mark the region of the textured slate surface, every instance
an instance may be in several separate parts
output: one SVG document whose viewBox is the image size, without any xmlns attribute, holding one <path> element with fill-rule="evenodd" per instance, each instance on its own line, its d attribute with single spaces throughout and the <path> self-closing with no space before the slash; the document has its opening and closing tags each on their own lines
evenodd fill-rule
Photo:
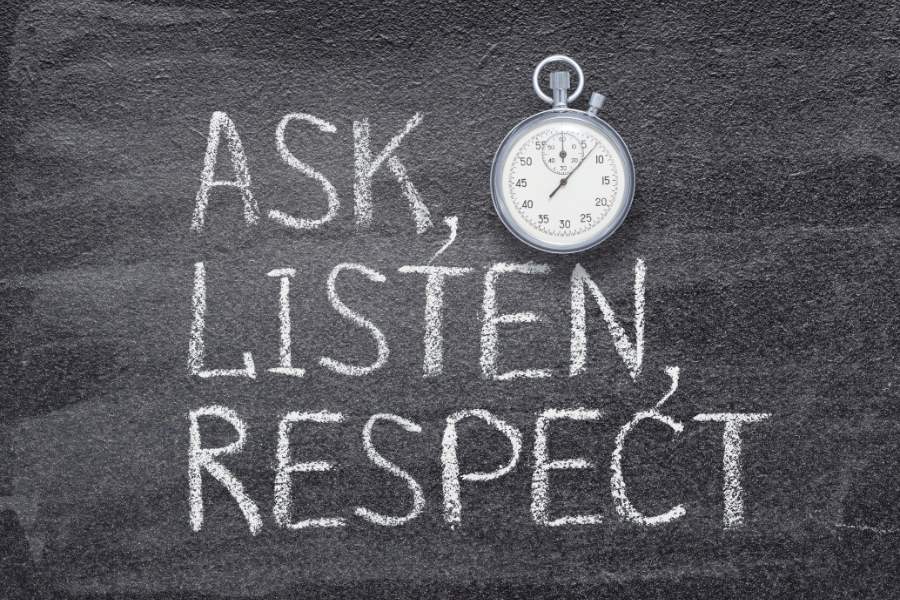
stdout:
<svg viewBox="0 0 900 600">
<path fill-rule="evenodd" d="M 541 597 L 889 597 L 898 582 L 897 368 L 898 132 L 899 6 L 837 3 L 579 3 L 554 7 L 530 2 L 407 4 L 114 3 L 81 0 L 9 4 L 0 10 L 3 40 L 0 277 L 0 580 L 4 597 Z M 491 207 L 488 177 L 493 152 L 511 126 L 545 107 L 530 90 L 531 69 L 543 57 L 559 51 L 575 57 L 586 71 L 587 88 L 608 94 L 604 117 L 630 145 L 638 187 L 630 217 L 610 241 L 575 258 L 545 255 L 522 246 L 502 226 Z M 500 481 L 464 487 L 464 522 L 453 530 L 441 519 L 440 446 L 445 417 L 465 408 L 486 408 L 522 430 L 526 444 L 519 467 Z M 230 496 L 211 480 L 205 485 L 206 523 L 199 533 L 189 529 L 187 475 L 188 411 L 211 403 L 229 406 L 249 422 L 248 447 L 228 463 L 263 511 L 264 530 L 253 538 Z M 587 374 L 569 378 L 569 275 L 579 262 L 600 285 L 630 333 L 634 263 L 642 258 L 648 270 L 644 373 L 632 382 L 593 307 Z M 261 373 L 256 381 L 200 381 L 187 368 L 193 264 L 207 265 L 209 300 L 207 352 L 213 366 L 239 366 L 242 352 L 252 351 L 259 371 L 278 362 L 277 284 L 266 272 L 293 266 L 294 363 L 309 370 L 301 381 Z M 339 464 L 334 473 L 297 476 L 297 511 L 348 517 L 348 526 L 335 530 L 284 531 L 271 518 L 277 424 L 289 410 L 342 411 L 345 424 L 312 429 L 296 453 Z M 534 420 L 540 410 L 582 406 L 604 410 L 598 423 L 562 426 L 552 439 L 553 456 L 587 456 L 597 469 L 554 478 L 553 511 L 604 514 L 602 525 L 553 529 L 535 526 L 529 512 Z M 397 149 L 436 226 L 418 236 L 398 184 L 385 170 L 373 180 L 373 226 L 360 231 L 353 218 L 353 122 L 369 119 L 376 152 L 418 111 L 425 119 Z M 247 228 L 235 190 L 214 190 L 203 233 L 189 230 L 212 111 L 226 111 L 239 130 L 263 219 Z M 664 410 L 687 427 L 682 435 L 650 423 L 629 440 L 628 491 L 649 515 L 682 502 L 688 514 L 672 525 L 647 530 L 618 521 L 609 492 L 609 462 L 617 429 L 667 391 L 666 366 L 680 366 L 682 383 Z M 503 311 L 539 311 L 544 321 L 503 330 L 502 368 L 549 368 L 550 380 L 484 381 L 479 368 L 483 273 L 492 263 L 529 261 L 550 265 L 547 277 L 508 276 L 499 288 Z M 353 506 L 400 512 L 410 500 L 401 483 L 371 466 L 361 449 L 360 428 L 376 411 L 401 414 L 423 426 L 421 436 L 387 429 L 376 442 L 423 485 L 427 504 L 421 517 L 399 529 L 378 528 L 353 517 Z M 291 231 L 264 217 L 272 207 L 313 215 L 325 206 L 320 187 L 283 163 L 275 147 L 275 127 L 287 112 L 311 113 L 336 125 L 334 136 L 299 129 L 288 144 L 334 183 L 342 204 L 336 221 L 315 231 Z M 400 266 L 425 264 L 448 237 L 443 217 L 459 217 L 459 238 L 434 264 L 473 267 L 476 273 L 446 283 L 444 374 L 422 378 L 424 277 L 397 273 Z M 722 531 L 722 428 L 690 422 L 698 412 L 773 412 L 744 435 L 747 524 L 741 531 Z M 367 363 L 375 348 L 365 332 L 340 319 L 326 299 L 325 279 L 335 264 L 359 262 L 386 275 L 383 285 L 347 274 L 341 297 L 382 329 L 392 350 L 386 367 L 361 379 L 339 376 L 316 366 L 320 355 Z M 472 426 L 461 459 L 466 467 L 490 469 L 507 457 L 503 439 Z"/>
</svg>

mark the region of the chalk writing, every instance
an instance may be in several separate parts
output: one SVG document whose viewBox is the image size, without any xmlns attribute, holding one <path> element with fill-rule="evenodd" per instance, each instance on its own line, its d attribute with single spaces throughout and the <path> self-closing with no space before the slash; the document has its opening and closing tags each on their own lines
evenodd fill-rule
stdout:
<svg viewBox="0 0 900 600">
<path fill-rule="evenodd" d="M 296 368 L 292 366 L 291 347 L 290 289 L 290 278 L 296 275 L 295 269 L 286 268 L 269 271 L 268 276 L 280 278 L 279 313 L 280 334 L 279 363 L 278 367 L 268 369 L 268 372 L 299 377 L 304 376 L 305 372 L 303 368 Z"/>
<path fill-rule="evenodd" d="M 449 523 L 458 523 L 461 519 L 460 480 L 482 482 L 496 479 L 506 474 L 514 468 L 518 462 L 522 446 L 522 437 L 519 430 L 485 410 L 473 409 L 456 412 L 448 417 L 442 443 L 441 461 L 443 466 L 444 518 Z M 480 472 L 460 474 L 457 453 L 458 438 L 457 433 L 457 423 L 468 417 L 476 417 L 482 419 L 505 435 L 512 446 L 511 458 L 507 464 L 489 473 Z"/>
<path fill-rule="evenodd" d="M 489 411 L 482 409 L 465 409 L 447 416 L 440 448 L 442 504 L 442 518 L 452 528 L 463 522 L 462 482 L 486 483 L 506 476 L 518 466 L 524 441 L 519 429 Z M 227 490 L 238 505 L 253 536 L 263 528 L 263 521 L 256 503 L 246 494 L 244 485 L 217 458 L 242 453 L 249 437 L 246 424 L 232 409 L 213 404 L 190 412 L 189 478 L 190 520 L 193 531 L 201 531 L 204 520 L 204 502 L 202 492 L 202 475 L 205 470 Z M 589 526 L 602 524 L 604 520 L 601 514 L 550 517 L 550 474 L 557 470 L 585 470 L 595 468 L 595 463 L 585 458 L 551 459 L 548 451 L 549 425 L 563 421 L 596 421 L 602 416 L 598 409 L 577 408 L 573 409 L 546 409 L 538 415 L 535 423 L 533 471 L 530 480 L 532 521 L 538 527 Z M 292 530 L 323 527 L 340 527 L 349 524 L 345 516 L 292 519 L 292 477 L 298 473 L 331 472 L 335 465 L 326 461 L 292 462 L 289 436 L 298 423 L 343 424 L 346 420 L 340 412 L 320 411 L 316 412 L 290 412 L 283 417 L 278 426 L 273 516 L 277 527 Z M 388 413 L 376 413 L 367 420 L 362 431 L 362 444 L 366 457 L 377 466 L 405 482 L 412 496 L 411 509 L 398 516 L 383 515 L 364 507 L 355 507 L 351 513 L 373 526 L 395 527 L 408 524 L 422 514 L 427 504 L 423 487 L 407 472 L 383 457 L 372 442 L 372 431 L 379 421 L 389 421 L 412 433 L 421 434 L 424 428 L 405 417 Z M 680 504 L 659 515 L 645 516 L 628 498 L 622 468 L 625 442 L 629 433 L 646 420 L 657 420 L 680 435 L 686 426 L 654 409 L 637 412 L 617 433 L 612 454 L 611 498 L 616 513 L 623 521 L 642 526 L 661 526 L 686 516 L 686 509 Z M 765 420 L 770 414 L 717 413 L 696 415 L 693 421 L 720 421 L 725 423 L 728 437 L 725 442 L 726 500 L 724 529 L 733 529 L 744 525 L 744 511 L 740 483 L 740 425 Z M 510 444 L 509 459 L 492 471 L 461 473 L 458 456 L 460 440 L 457 424 L 469 418 L 480 419 L 502 434 Z M 239 439 L 223 447 L 207 448 L 202 445 L 199 421 L 201 417 L 223 419 L 236 430 Z"/>
<path fill-rule="evenodd" d="M 592 280 L 582 266 L 578 263 L 573 271 L 571 279 L 572 334 L 571 341 L 571 358 L 570 375 L 574 376 L 584 372 L 587 354 L 585 304 L 585 286 L 589 289 L 600 308 L 619 355 L 628 368 L 632 379 L 636 378 L 640 371 L 643 358 L 644 310 L 644 289 L 645 269 L 643 261 L 639 259 L 635 267 L 635 343 L 631 342 L 616 318 L 614 312 L 599 288 Z"/>
<path fill-rule="evenodd" d="M 262 522 L 257 505 L 247 496 L 242 485 L 227 468 L 217 461 L 215 457 L 236 454 L 243 450 L 247 437 L 246 426 L 233 410 L 225 407 L 213 405 L 189 412 L 190 426 L 189 466 L 190 508 L 190 519 L 193 530 L 198 531 L 202 528 L 204 517 L 202 490 L 202 474 L 205 470 L 224 486 L 234 498 L 248 523 L 251 533 L 255 535 L 262 527 Z M 202 446 L 199 422 L 201 416 L 216 417 L 229 422 L 238 433 L 238 439 L 227 446 L 216 448 L 206 448 Z"/>
<path fill-rule="evenodd" d="M 724 422 L 723 441 L 724 492 L 725 502 L 723 520 L 725 528 L 730 529 L 741 527 L 744 523 L 743 495 L 740 476 L 741 444 L 740 432 L 743 424 L 755 423 L 772 417 L 770 413 L 711 413 L 694 416 L 695 421 L 713 421 Z"/>
<path fill-rule="evenodd" d="M 443 365 L 443 343 L 442 328 L 443 306 L 443 285 L 446 277 L 456 277 L 472 272 L 472 268 L 419 266 L 404 266 L 398 270 L 402 273 L 418 273 L 427 275 L 425 315 L 425 337 L 424 341 L 425 351 L 424 364 L 423 368 L 425 377 L 432 377 L 442 373 Z"/>
<path fill-rule="evenodd" d="M 405 524 L 418 516 L 422 511 L 425 505 L 425 498 L 421 486 L 407 473 L 381 456 L 375 448 L 371 439 L 372 430 L 376 422 L 380 420 L 385 420 L 393 422 L 399 425 L 408 432 L 421 433 L 422 430 L 420 426 L 398 415 L 380 413 L 372 416 L 367 422 L 363 430 L 363 445 L 369 459 L 378 466 L 406 482 L 413 495 L 413 505 L 409 513 L 401 517 L 383 516 L 363 507 L 357 507 L 355 511 L 357 515 L 374 524 L 386 526 L 396 526 Z"/>
<path fill-rule="evenodd" d="M 210 121 L 208 141 L 201 178 L 201 185 L 196 198 L 196 205 L 190 228 L 198 232 L 203 229 L 210 190 L 217 186 L 233 187 L 240 190 L 244 205 L 244 215 L 247 225 L 257 224 L 259 217 L 259 210 L 250 188 L 251 182 L 245 154 L 236 127 L 225 112 L 214 112 Z M 215 170 L 220 140 L 223 133 L 227 139 L 235 180 L 215 180 Z"/>
<path fill-rule="evenodd" d="M 243 352 L 244 369 L 226 369 L 204 370 L 205 349 L 203 336 L 205 325 L 206 301 L 205 266 L 203 262 L 197 262 L 195 266 L 194 291 L 192 296 L 193 314 L 189 345 L 189 353 L 188 363 L 190 371 L 201 378 L 220 377 L 246 377 L 256 379 L 256 373 L 253 358 L 250 352 Z"/>
<path fill-rule="evenodd" d="M 295 522 L 291 522 L 292 502 L 291 496 L 292 474 L 297 473 L 330 471 L 332 467 L 330 462 L 320 461 L 292 463 L 290 456 L 290 433 L 295 423 L 305 422 L 322 423 L 340 423 L 343 419 L 342 414 L 325 411 L 318 412 L 291 412 L 281 420 L 278 430 L 277 461 L 277 472 L 275 482 L 275 502 L 273 514 L 277 523 L 286 529 L 302 529 L 310 527 L 337 527 L 345 525 L 345 520 L 339 517 L 303 519 Z"/>
<path fill-rule="evenodd" d="M 549 478 L 551 470 L 570 469 L 589 469 L 595 466 L 586 459 L 549 460 L 547 448 L 547 429 L 551 421 L 565 419 L 581 421 L 596 420 L 601 416 L 600 410 L 579 408 L 570 410 L 549 409 L 543 412 L 537 420 L 536 426 L 534 450 L 535 464 L 532 485 L 532 503 L 531 510 L 534 522 L 549 526 L 598 524 L 602 522 L 602 517 L 598 515 L 568 516 L 551 519 L 549 515 Z"/>
<path fill-rule="evenodd" d="M 345 270 L 356 271 L 366 276 L 371 281 L 384 283 L 387 279 L 379 273 L 360 264 L 344 263 L 336 266 L 328 277 L 327 288 L 328 297 L 336 311 L 346 320 L 369 331 L 376 343 L 377 349 L 377 359 L 368 366 L 349 365 L 323 356 L 319 362 L 323 366 L 341 374 L 356 376 L 364 375 L 383 367 L 389 357 L 389 349 L 384 335 L 375 325 L 345 305 L 337 295 L 336 282 L 338 275 Z"/>
<path fill-rule="evenodd" d="M 321 132 L 332 133 L 336 132 L 336 126 L 314 116 L 302 113 L 292 113 L 283 117 L 276 130 L 276 145 L 279 153 L 285 162 L 306 176 L 315 180 L 321 184 L 326 196 L 328 204 L 325 215 L 318 219 L 299 219 L 279 210 L 270 210 L 268 216 L 274 220 L 288 227 L 299 229 L 314 229 L 334 219 L 339 208 L 339 200 L 335 188 L 329 180 L 322 174 L 296 159 L 287 147 L 284 138 L 286 126 L 293 120 L 305 121 L 317 126 Z"/>
<path fill-rule="evenodd" d="M 354 187 L 356 224 L 361 228 L 368 227 L 372 220 L 371 180 L 383 163 L 390 158 L 395 158 L 391 165 L 391 170 L 400 183 L 411 205 L 418 232 L 421 233 L 431 226 L 427 208 L 421 203 L 419 195 L 406 175 L 406 171 L 398 159 L 392 156 L 404 138 L 408 134 L 423 121 L 423 115 L 417 112 L 406 124 L 403 130 L 392 138 L 379 154 L 372 158 L 369 139 L 370 126 L 367 119 L 354 123 L 353 128 L 355 155 L 355 183 Z"/>
<path fill-rule="evenodd" d="M 529 275 L 536 274 L 546 274 L 550 272 L 550 267 L 546 265 L 497 263 L 488 269 L 484 281 L 483 313 L 484 317 L 481 335 L 481 364 L 483 377 L 499 380 L 509 380 L 519 378 L 542 378 L 551 376 L 550 371 L 545 369 L 534 369 L 514 370 L 503 373 L 498 372 L 497 363 L 499 355 L 498 340 L 498 324 L 528 323 L 539 321 L 540 317 L 532 312 L 524 312 L 499 315 L 497 310 L 496 291 L 496 282 L 501 274 L 517 273 Z"/>
</svg>

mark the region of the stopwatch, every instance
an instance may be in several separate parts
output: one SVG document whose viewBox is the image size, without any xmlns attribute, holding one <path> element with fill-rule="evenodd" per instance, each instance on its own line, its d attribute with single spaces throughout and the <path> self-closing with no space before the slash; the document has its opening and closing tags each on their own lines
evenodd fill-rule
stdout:
<svg viewBox="0 0 900 600">
<path fill-rule="evenodd" d="M 577 63 L 567 56 L 553 55 L 538 63 L 532 78 L 533 87 L 539 98 L 552 105 L 551 109 L 534 115 L 522 121 L 508 133 L 496 152 L 491 169 L 491 190 L 494 206 L 502 222 L 518 239 L 535 248 L 552 253 L 573 253 L 590 249 L 610 237 L 623 222 L 631 206 L 634 193 L 634 167 L 628 148 L 615 130 L 597 116 L 606 98 L 597 92 L 591 95 L 588 111 L 573 110 L 567 106 L 581 95 L 584 85 L 583 72 Z M 544 93 L 539 86 L 539 75 L 546 64 L 563 61 L 574 69 L 579 79 L 575 92 L 569 96 L 570 79 L 568 71 L 551 72 L 550 79 L 552 97 Z"/>
</svg>

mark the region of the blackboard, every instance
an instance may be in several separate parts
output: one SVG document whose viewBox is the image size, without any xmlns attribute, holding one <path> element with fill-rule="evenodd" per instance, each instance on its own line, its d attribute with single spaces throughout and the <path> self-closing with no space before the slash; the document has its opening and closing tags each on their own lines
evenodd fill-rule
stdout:
<svg viewBox="0 0 900 600">
<path fill-rule="evenodd" d="M 571 597 L 892 597 L 898 583 L 898 320 L 900 16 L 895 5 L 876 3 L 599 2 L 595 3 L 119 2 L 50 0 L 6 3 L 0 12 L 3 39 L 0 276 L 0 595 L 6 598 Z M 576 255 L 549 255 L 524 246 L 503 227 L 491 204 L 489 173 L 494 150 L 513 125 L 546 107 L 530 90 L 532 68 L 555 52 L 572 56 L 585 70 L 586 89 L 608 96 L 602 115 L 628 142 L 636 168 L 635 202 L 621 229 L 599 247 Z"/>
</svg>

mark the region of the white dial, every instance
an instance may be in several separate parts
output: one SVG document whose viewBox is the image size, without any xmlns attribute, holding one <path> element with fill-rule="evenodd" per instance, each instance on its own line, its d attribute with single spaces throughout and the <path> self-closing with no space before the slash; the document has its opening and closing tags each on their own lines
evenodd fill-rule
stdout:
<svg viewBox="0 0 900 600">
<path fill-rule="evenodd" d="M 511 133 L 501 148 L 504 152 L 502 157 L 498 153 L 494 176 L 501 179 L 495 183 L 495 205 L 498 201 L 503 205 L 501 215 L 509 228 L 519 237 L 536 247 L 555 252 L 567 252 L 585 249 L 605 239 L 621 222 L 630 205 L 633 191 L 633 167 L 624 145 L 613 130 L 599 120 L 561 115 L 555 116 L 548 115 L 529 125 L 527 121 Z"/>
</svg>

